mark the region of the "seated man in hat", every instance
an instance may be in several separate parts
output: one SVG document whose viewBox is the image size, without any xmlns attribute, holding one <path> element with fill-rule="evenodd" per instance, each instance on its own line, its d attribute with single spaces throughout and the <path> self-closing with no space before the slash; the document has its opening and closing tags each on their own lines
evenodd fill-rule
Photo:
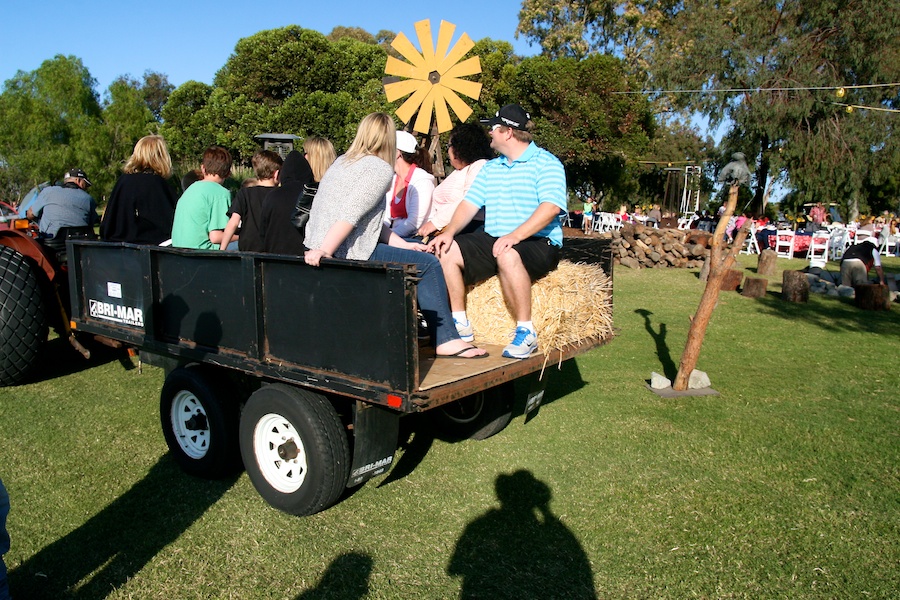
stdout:
<svg viewBox="0 0 900 600">
<path fill-rule="evenodd" d="M 558 216 L 561 210 L 568 210 L 564 167 L 555 156 L 534 144 L 532 138 L 533 124 L 529 115 L 520 105 L 510 104 L 501 108 L 494 117 L 481 122 L 490 128 L 491 146 L 501 156 L 485 163 L 445 229 L 429 245 L 440 259 L 447 284 L 454 321 L 463 340 L 473 341 L 474 333 L 466 315 L 466 287 L 498 275 L 505 300 L 517 322 L 513 340 L 504 350 L 503 355 L 512 358 L 527 358 L 538 349 L 536 330 L 532 322 L 531 283 L 557 268 L 562 246 L 562 231 Z M 456 236 L 483 206 L 485 210 L 485 230 Z"/>
<path fill-rule="evenodd" d="M 34 221 L 39 220 L 39 231 L 47 238 L 54 238 L 61 227 L 80 227 L 93 226 L 99 222 L 94 199 L 85 191 L 91 184 L 86 175 L 81 169 L 73 168 L 66 172 L 61 186 L 53 186 L 43 189 L 26 213 L 27 218 Z"/>
</svg>

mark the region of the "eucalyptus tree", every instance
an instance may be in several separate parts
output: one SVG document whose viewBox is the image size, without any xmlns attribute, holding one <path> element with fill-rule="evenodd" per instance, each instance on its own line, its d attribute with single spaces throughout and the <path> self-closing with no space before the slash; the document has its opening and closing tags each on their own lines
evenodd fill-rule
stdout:
<svg viewBox="0 0 900 600">
<path fill-rule="evenodd" d="M 608 192 L 606 197 L 631 198 L 637 191 L 637 159 L 647 151 L 656 127 L 650 104 L 641 95 L 616 95 L 610 91 L 633 86 L 620 60 L 610 56 L 596 54 L 580 60 L 570 57 L 553 59 L 543 56 L 524 58 L 517 67 L 510 84 L 510 96 L 506 99 L 529 108 L 535 123 L 535 134 L 540 144 L 559 157 L 566 169 L 568 184 L 573 188 Z"/>
<path fill-rule="evenodd" d="M 212 87 L 191 81 L 175 90 L 163 110 L 163 129 L 175 156 L 183 160 L 194 160 L 205 144 L 216 143 L 228 147 L 239 162 L 248 162 L 258 145 L 253 136 L 268 132 L 290 133 L 303 137 L 316 134 L 331 139 L 338 148 L 345 148 L 360 118 L 373 110 L 385 110 L 389 107 L 380 90 L 387 55 L 374 36 L 367 36 L 356 28 L 335 28 L 330 39 L 321 33 L 296 26 L 288 27 L 263 31 L 238 41 L 233 53 L 216 75 Z"/>
<path fill-rule="evenodd" d="M 634 73 L 646 75 L 646 84 L 675 107 L 704 113 L 713 126 L 730 122 L 725 151 L 741 150 L 756 163 L 755 204 L 760 207 L 772 175 L 820 200 L 843 203 L 847 212 L 855 212 L 855 203 L 864 200 L 865 184 L 891 161 L 880 153 L 887 142 L 894 114 L 877 115 L 872 109 L 847 112 L 845 104 L 881 109 L 896 107 L 898 86 L 887 86 L 900 80 L 900 41 L 895 33 L 900 29 L 900 3 L 875 0 L 764 0 L 759 2 L 708 0 L 524 0 L 518 32 L 541 45 L 546 53 L 619 52 Z M 576 15 L 582 25 L 581 33 L 565 26 L 564 15 Z M 834 94 L 840 87 L 845 90 L 842 99 Z"/>
<path fill-rule="evenodd" d="M 0 101 L 0 160 L 3 164 L 2 177 L 7 193 L 15 197 L 20 196 L 36 183 L 57 180 L 68 167 L 77 166 L 88 172 L 97 171 L 104 163 L 104 153 L 98 142 L 102 137 L 102 110 L 99 98 L 94 89 L 96 82 L 79 58 L 59 55 L 42 63 L 36 70 L 29 72 L 20 71 L 12 78 L 4 83 Z"/>
</svg>

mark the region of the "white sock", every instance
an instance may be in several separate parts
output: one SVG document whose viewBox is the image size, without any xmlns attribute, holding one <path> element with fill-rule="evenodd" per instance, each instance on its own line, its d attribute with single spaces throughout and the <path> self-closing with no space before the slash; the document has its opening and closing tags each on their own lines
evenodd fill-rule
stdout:
<svg viewBox="0 0 900 600">
<path fill-rule="evenodd" d="M 460 324 L 464 326 L 468 324 L 467 314 L 466 311 L 456 311 L 451 313 L 453 319 L 460 323 Z"/>
<path fill-rule="evenodd" d="M 535 329 L 532 321 L 518 321 L 517 323 L 517 327 L 523 327 L 534 333 L 535 333 Z"/>
</svg>

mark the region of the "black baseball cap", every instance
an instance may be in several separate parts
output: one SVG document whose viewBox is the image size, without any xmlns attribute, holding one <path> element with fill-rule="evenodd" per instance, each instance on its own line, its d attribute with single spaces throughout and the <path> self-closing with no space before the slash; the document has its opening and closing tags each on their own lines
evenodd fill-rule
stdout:
<svg viewBox="0 0 900 600">
<path fill-rule="evenodd" d="M 480 122 L 485 125 L 491 127 L 495 125 L 501 125 L 524 131 L 528 131 L 526 127 L 531 118 L 529 114 L 520 105 L 514 104 L 506 104 L 498 111 L 495 116 L 488 119 L 482 119 Z"/>
<path fill-rule="evenodd" d="M 64 179 L 77 178 L 84 179 L 88 186 L 91 186 L 92 184 L 86 175 L 84 171 L 78 168 L 72 168 L 67 171 L 64 175 Z"/>
</svg>

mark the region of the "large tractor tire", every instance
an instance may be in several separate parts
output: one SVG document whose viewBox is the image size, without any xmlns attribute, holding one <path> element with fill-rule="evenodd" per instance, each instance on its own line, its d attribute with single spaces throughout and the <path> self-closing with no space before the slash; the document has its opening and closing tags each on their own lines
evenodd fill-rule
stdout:
<svg viewBox="0 0 900 600">
<path fill-rule="evenodd" d="M 301 516 L 314 514 L 334 504 L 344 491 L 349 476 L 350 456 L 348 436 L 332 404 L 322 395 L 288 385 L 272 384 L 262 387 L 251 395 L 242 413 L 240 423 L 240 445 L 246 471 L 257 492 L 272 506 L 290 514 Z"/>
<path fill-rule="evenodd" d="M 29 262 L 22 254 L 7 246 L 0 246 L 0 387 L 18 384 L 26 378 L 37 365 L 47 339 L 48 329 L 42 291 L 38 278 L 41 274 Z"/>
</svg>

